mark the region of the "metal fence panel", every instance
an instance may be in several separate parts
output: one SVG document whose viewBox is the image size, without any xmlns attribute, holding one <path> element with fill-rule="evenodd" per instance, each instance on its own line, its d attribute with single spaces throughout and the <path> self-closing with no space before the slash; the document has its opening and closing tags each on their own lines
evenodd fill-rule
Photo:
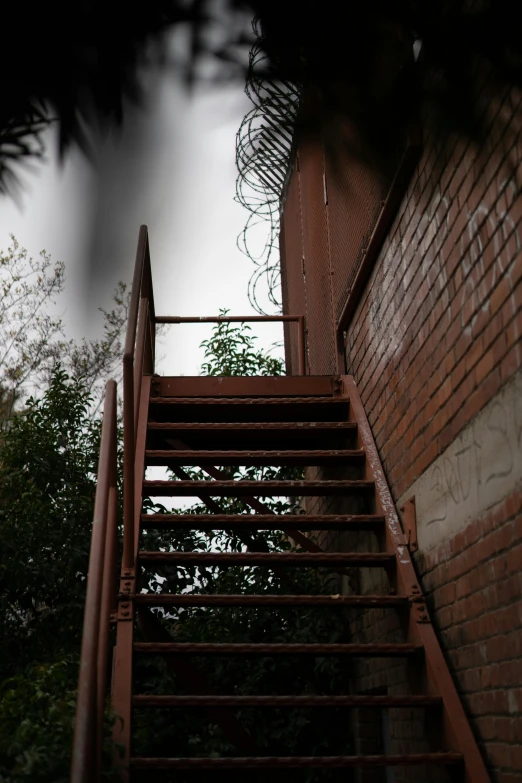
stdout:
<svg viewBox="0 0 522 783">
<path fill-rule="evenodd" d="M 320 139 L 309 139 L 299 146 L 299 163 L 301 190 L 307 312 L 307 327 L 309 354 L 309 370 L 311 374 L 331 374 L 336 372 L 336 358 L 329 251 L 326 208 L 323 147 Z"/>
<path fill-rule="evenodd" d="M 303 254 L 302 231 L 301 200 L 298 165 L 294 165 L 292 173 L 290 177 L 286 199 L 283 210 L 280 248 L 281 250 L 283 310 L 285 314 L 307 315 L 305 282 L 303 268 Z M 298 374 L 298 364 L 297 334 L 294 325 L 287 325 L 285 329 L 285 354 L 287 362 L 287 373 L 292 374 Z"/>
<path fill-rule="evenodd" d="M 331 143 L 326 146 L 325 159 L 328 206 L 328 228 L 332 276 L 333 304 L 336 321 L 339 319 L 370 238 L 379 217 L 388 186 L 378 174 L 373 171 L 349 149 L 353 141 L 348 127 L 344 125 Z"/>
</svg>

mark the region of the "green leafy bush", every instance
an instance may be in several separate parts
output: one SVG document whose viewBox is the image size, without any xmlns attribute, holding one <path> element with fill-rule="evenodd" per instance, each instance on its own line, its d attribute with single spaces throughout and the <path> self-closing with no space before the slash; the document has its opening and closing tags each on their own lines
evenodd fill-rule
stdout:
<svg viewBox="0 0 522 783">
<path fill-rule="evenodd" d="M 100 424 L 89 416 L 90 394 L 80 381 L 71 381 L 59 368 L 53 375 L 49 389 L 40 400 L 29 398 L 24 413 L 15 416 L 5 434 L 0 454 L 0 642 L 3 652 L 0 662 L 0 681 L 13 674 L 32 661 L 52 661 L 56 655 L 76 649 L 80 642 L 99 446 Z"/>
</svg>

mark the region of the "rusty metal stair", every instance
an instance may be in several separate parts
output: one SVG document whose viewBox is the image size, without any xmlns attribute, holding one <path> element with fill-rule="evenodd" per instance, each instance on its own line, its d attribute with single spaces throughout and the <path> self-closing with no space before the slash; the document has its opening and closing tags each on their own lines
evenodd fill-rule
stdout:
<svg viewBox="0 0 522 783">
<path fill-rule="evenodd" d="M 124 527 L 122 564 L 117 592 L 112 587 L 117 525 L 117 457 L 115 384 L 109 382 L 103 430 L 87 594 L 71 783 L 100 783 L 109 611 L 116 626 L 111 694 L 120 781 L 177 780 L 180 769 L 204 779 L 244 771 L 258 783 L 279 770 L 356 770 L 362 783 L 367 770 L 402 770 L 400 780 L 486 782 L 490 779 L 435 634 L 366 416 L 353 378 L 345 376 L 231 378 L 154 376 L 155 324 L 170 319 L 155 317 L 146 228 L 141 228 L 124 360 Z M 166 610 L 193 606 L 210 612 L 221 607 L 291 607 L 296 617 L 308 607 L 323 607 L 325 612 L 348 611 L 351 625 L 366 612 L 386 610 L 400 616 L 403 638 L 353 639 L 340 643 L 229 642 L 226 637 L 219 643 L 175 641 L 151 609 Z M 405 738 L 381 753 L 333 755 L 263 755 L 237 715 L 244 707 L 259 709 L 261 717 L 276 709 L 345 710 L 348 716 L 361 709 L 424 710 L 426 734 L 421 752 Z M 305 660 L 335 656 L 351 662 L 405 664 L 407 692 L 359 693 L 355 677 L 352 692 L 327 695 L 322 693 L 243 695 L 215 693 L 195 662 L 205 656 L 266 656 L 276 663 L 291 655 Z M 286 578 L 296 569 L 314 567 L 339 576 L 339 589 L 334 595 L 203 594 L 143 593 L 141 574 L 164 563 L 271 569 Z M 220 726 L 223 734 L 236 748 L 237 754 L 224 757 L 191 757 L 189 745 L 185 757 L 136 757 L 132 749 L 132 711 L 176 708 L 201 712 Z M 246 548 L 241 553 L 146 551 L 146 531 L 171 529 L 232 530 Z M 135 692 L 134 663 L 146 657 L 158 658 L 184 682 L 185 693 L 155 695 Z M 218 466 L 300 466 L 307 470 L 304 481 L 230 481 Z M 141 501 L 148 495 L 198 497 L 207 505 L 208 514 L 147 513 Z M 277 531 L 297 544 L 294 552 L 267 552 L 255 537 L 258 530 Z M 303 498 L 302 513 L 275 515 L 261 498 L 280 495 Z M 383 590 L 359 590 L 360 576 L 376 571 L 385 575 Z M 216 498 L 233 495 L 244 504 L 245 513 L 224 514 Z M 160 465 L 170 468 L 176 479 L 165 481 L 145 479 L 146 468 Z M 380 542 L 380 548 L 346 547 L 341 543 L 355 534 Z M 321 506 L 307 507 L 308 498 L 344 503 L 343 511 L 321 513 Z M 193 481 L 184 468 L 201 467 L 209 481 Z M 322 479 L 317 469 L 335 471 L 336 479 Z M 302 316 L 288 317 L 303 326 Z M 321 533 L 316 542 L 309 535 L 314 531 Z"/>
<path fill-rule="evenodd" d="M 248 510 L 249 500 L 276 495 L 355 498 L 359 513 L 279 516 L 265 513 L 225 514 L 139 514 L 140 530 L 194 525 L 201 530 L 230 529 L 252 532 L 262 529 L 323 530 L 377 530 L 384 544 L 384 551 L 358 552 L 305 551 L 273 553 L 249 551 L 238 553 L 137 551 L 137 568 L 166 564 L 262 566 L 287 569 L 311 566 L 333 569 L 384 567 L 393 587 L 387 595 L 250 595 L 122 594 L 119 599 L 138 613 L 142 607 L 225 606 L 291 606 L 298 610 L 307 606 L 350 607 L 359 612 L 369 608 L 394 608 L 408 615 L 404 642 L 324 644 L 216 643 L 128 640 L 128 655 L 173 657 L 191 660 L 195 656 L 346 656 L 350 658 L 411 658 L 426 684 L 426 692 L 407 695 L 379 694 L 243 696 L 207 694 L 151 695 L 132 693 L 127 681 L 128 716 L 132 709 L 184 707 L 188 709 L 221 708 L 236 710 L 246 706 L 266 709 L 283 707 L 344 708 L 348 711 L 360 707 L 435 710 L 433 719 L 441 723 L 442 747 L 427 752 L 325 757 L 235 756 L 224 758 L 151 758 L 127 756 L 131 777 L 155 770 L 207 770 L 320 769 L 437 766 L 451 772 L 450 780 L 487 781 L 481 759 L 435 637 L 366 420 L 361 420 L 362 409 L 352 379 L 321 379 L 331 394 L 306 398 L 306 384 L 317 385 L 318 379 L 301 378 L 300 398 L 234 396 L 235 379 L 223 379 L 228 397 L 212 399 L 197 387 L 199 379 L 191 379 L 194 397 L 154 397 L 154 389 L 166 385 L 166 379 L 152 379 L 152 393 L 147 410 L 147 435 L 142 439 L 143 453 L 136 455 L 136 464 L 209 467 L 209 474 L 216 465 L 332 465 L 360 475 L 340 480 L 268 481 L 178 480 L 142 482 L 143 496 L 200 496 L 212 505 L 212 498 L 222 496 L 244 498 Z M 115 668 L 115 703 L 118 689 L 125 689 Z M 248 448 L 237 449 L 238 441 L 248 433 Z M 299 406 L 303 419 L 296 419 L 294 404 Z M 219 422 L 209 420 L 209 411 L 219 415 Z M 258 389 L 262 389 L 263 379 L 256 379 Z M 175 379 L 169 379 L 170 388 L 175 389 Z M 127 729 L 126 747 L 132 740 Z M 313 421 L 303 417 L 313 411 Z M 204 422 L 197 421 L 204 409 Z"/>
</svg>

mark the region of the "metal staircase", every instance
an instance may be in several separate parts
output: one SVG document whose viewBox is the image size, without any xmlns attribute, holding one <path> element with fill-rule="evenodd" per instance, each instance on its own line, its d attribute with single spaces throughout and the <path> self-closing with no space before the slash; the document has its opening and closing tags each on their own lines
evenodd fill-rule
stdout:
<svg viewBox="0 0 522 783">
<path fill-rule="evenodd" d="M 124 527 L 123 556 L 119 583 L 114 582 L 116 527 L 116 442 L 114 384 L 108 387 L 91 557 L 71 781 L 100 781 L 103 712 L 111 616 L 116 628 L 112 682 L 112 706 L 117 716 L 114 738 L 122 750 L 118 763 L 122 780 L 183 780 L 191 772 L 202 780 L 248 771 L 254 780 L 268 780 L 282 770 L 346 770 L 344 780 L 446 780 L 485 783 L 489 778 L 433 628 L 355 382 L 348 376 L 258 378 L 158 377 L 153 372 L 155 322 L 170 320 L 155 318 L 146 228 L 141 227 L 124 365 Z M 367 692 L 240 695 L 211 692 L 194 662 L 206 656 L 263 656 L 277 662 L 289 656 L 336 657 L 370 666 L 374 660 L 404 662 L 405 682 L 380 694 Z M 348 736 L 360 709 L 375 709 L 393 717 L 422 710 L 426 734 L 375 753 L 354 752 L 331 756 L 265 755 L 257 750 L 256 737 L 246 732 L 236 714 L 247 707 L 259 710 L 259 722 L 271 710 L 304 708 L 322 710 L 325 732 L 329 731 L 328 714 L 343 708 Z M 175 641 L 152 610 L 199 606 L 210 612 L 219 607 L 291 607 L 296 617 L 312 606 L 339 613 L 347 627 L 342 643 L 228 642 L 226 631 L 219 643 Z M 288 575 L 296 568 L 318 567 L 338 575 L 339 593 L 306 595 L 293 593 L 291 578 L 287 594 L 208 594 L 142 592 L 141 573 L 168 566 L 266 567 Z M 206 711 L 237 748 L 230 756 L 191 757 L 189 745 L 185 756 L 136 756 L 133 752 L 132 720 L 135 710 L 174 709 Z M 173 528 L 235 531 L 245 547 L 239 552 L 146 551 L 143 531 Z M 132 672 L 139 660 L 158 656 L 184 680 L 183 693 L 145 695 L 135 690 Z M 221 467 L 228 466 L 291 466 L 305 468 L 305 480 L 229 481 Z M 402 637 L 362 642 L 354 630 L 363 612 L 393 612 L 398 618 Z M 208 514 L 142 513 L 143 497 L 198 496 L 207 506 Z M 276 496 L 303 498 L 302 510 L 313 500 L 311 513 L 277 516 L 259 499 Z M 265 551 L 255 542 L 257 530 L 281 530 L 281 539 L 296 542 L 292 551 Z M 217 497 L 239 497 L 246 513 L 223 515 Z M 143 480 L 148 466 L 167 466 L 177 478 L 167 481 Z M 384 585 L 380 592 L 361 590 L 361 573 L 384 574 L 366 583 Z M 186 468 L 202 467 L 210 481 L 193 480 Z M 377 551 L 358 551 L 369 535 L 381 545 Z M 371 777 L 372 770 L 383 770 L 384 777 Z"/>
</svg>

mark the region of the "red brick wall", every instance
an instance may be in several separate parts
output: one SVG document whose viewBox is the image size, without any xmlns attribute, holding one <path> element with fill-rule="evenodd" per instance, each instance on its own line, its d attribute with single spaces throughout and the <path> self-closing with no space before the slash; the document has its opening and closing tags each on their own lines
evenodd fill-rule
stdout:
<svg viewBox="0 0 522 783">
<path fill-rule="evenodd" d="M 423 585 L 432 607 L 439 638 L 457 682 L 466 707 L 499 783 L 513 783 L 522 779 L 522 492 L 518 491 L 470 524 L 466 529 L 422 558 Z"/>
<path fill-rule="evenodd" d="M 347 370 L 354 375 L 395 497 L 399 497 L 447 446 L 522 363 L 521 335 L 522 331 L 522 200 L 518 195 L 518 184 L 506 161 L 501 138 L 493 134 L 488 147 L 479 154 L 450 139 L 440 151 L 434 138 L 427 137 L 422 158 L 347 334 Z M 518 139 L 520 155 L 522 161 L 522 139 Z"/>
<path fill-rule="evenodd" d="M 508 159 L 522 161 L 522 140 L 518 134 L 520 111 L 513 99 L 506 99 L 499 111 L 501 118 L 512 117 L 507 127 L 499 121 L 493 124 L 487 146 L 478 152 L 469 144 L 425 132 L 423 155 L 347 333 L 347 369 L 355 378 L 394 497 L 397 501 L 522 366 L 522 198 L 517 194 L 522 180 L 520 168 L 512 167 Z M 470 522 L 464 530 L 428 552 L 414 557 L 441 644 L 496 782 L 500 783 L 522 782 L 522 486 L 517 490 Z M 355 686 L 360 692 L 385 687 L 392 693 L 403 692 L 407 679 L 404 667 L 387 668 L 362 661 L 356 671 Z M 354 640 L 371 641 L 387 638 L 395 617 L 372 610 L 353 623 Z M 392 748 L 397 751 L 418 732 L 413 721 L 392 722 Z M 405 772 L 398 774 L 396 780 L 421 779 Z"/>
</svg>

